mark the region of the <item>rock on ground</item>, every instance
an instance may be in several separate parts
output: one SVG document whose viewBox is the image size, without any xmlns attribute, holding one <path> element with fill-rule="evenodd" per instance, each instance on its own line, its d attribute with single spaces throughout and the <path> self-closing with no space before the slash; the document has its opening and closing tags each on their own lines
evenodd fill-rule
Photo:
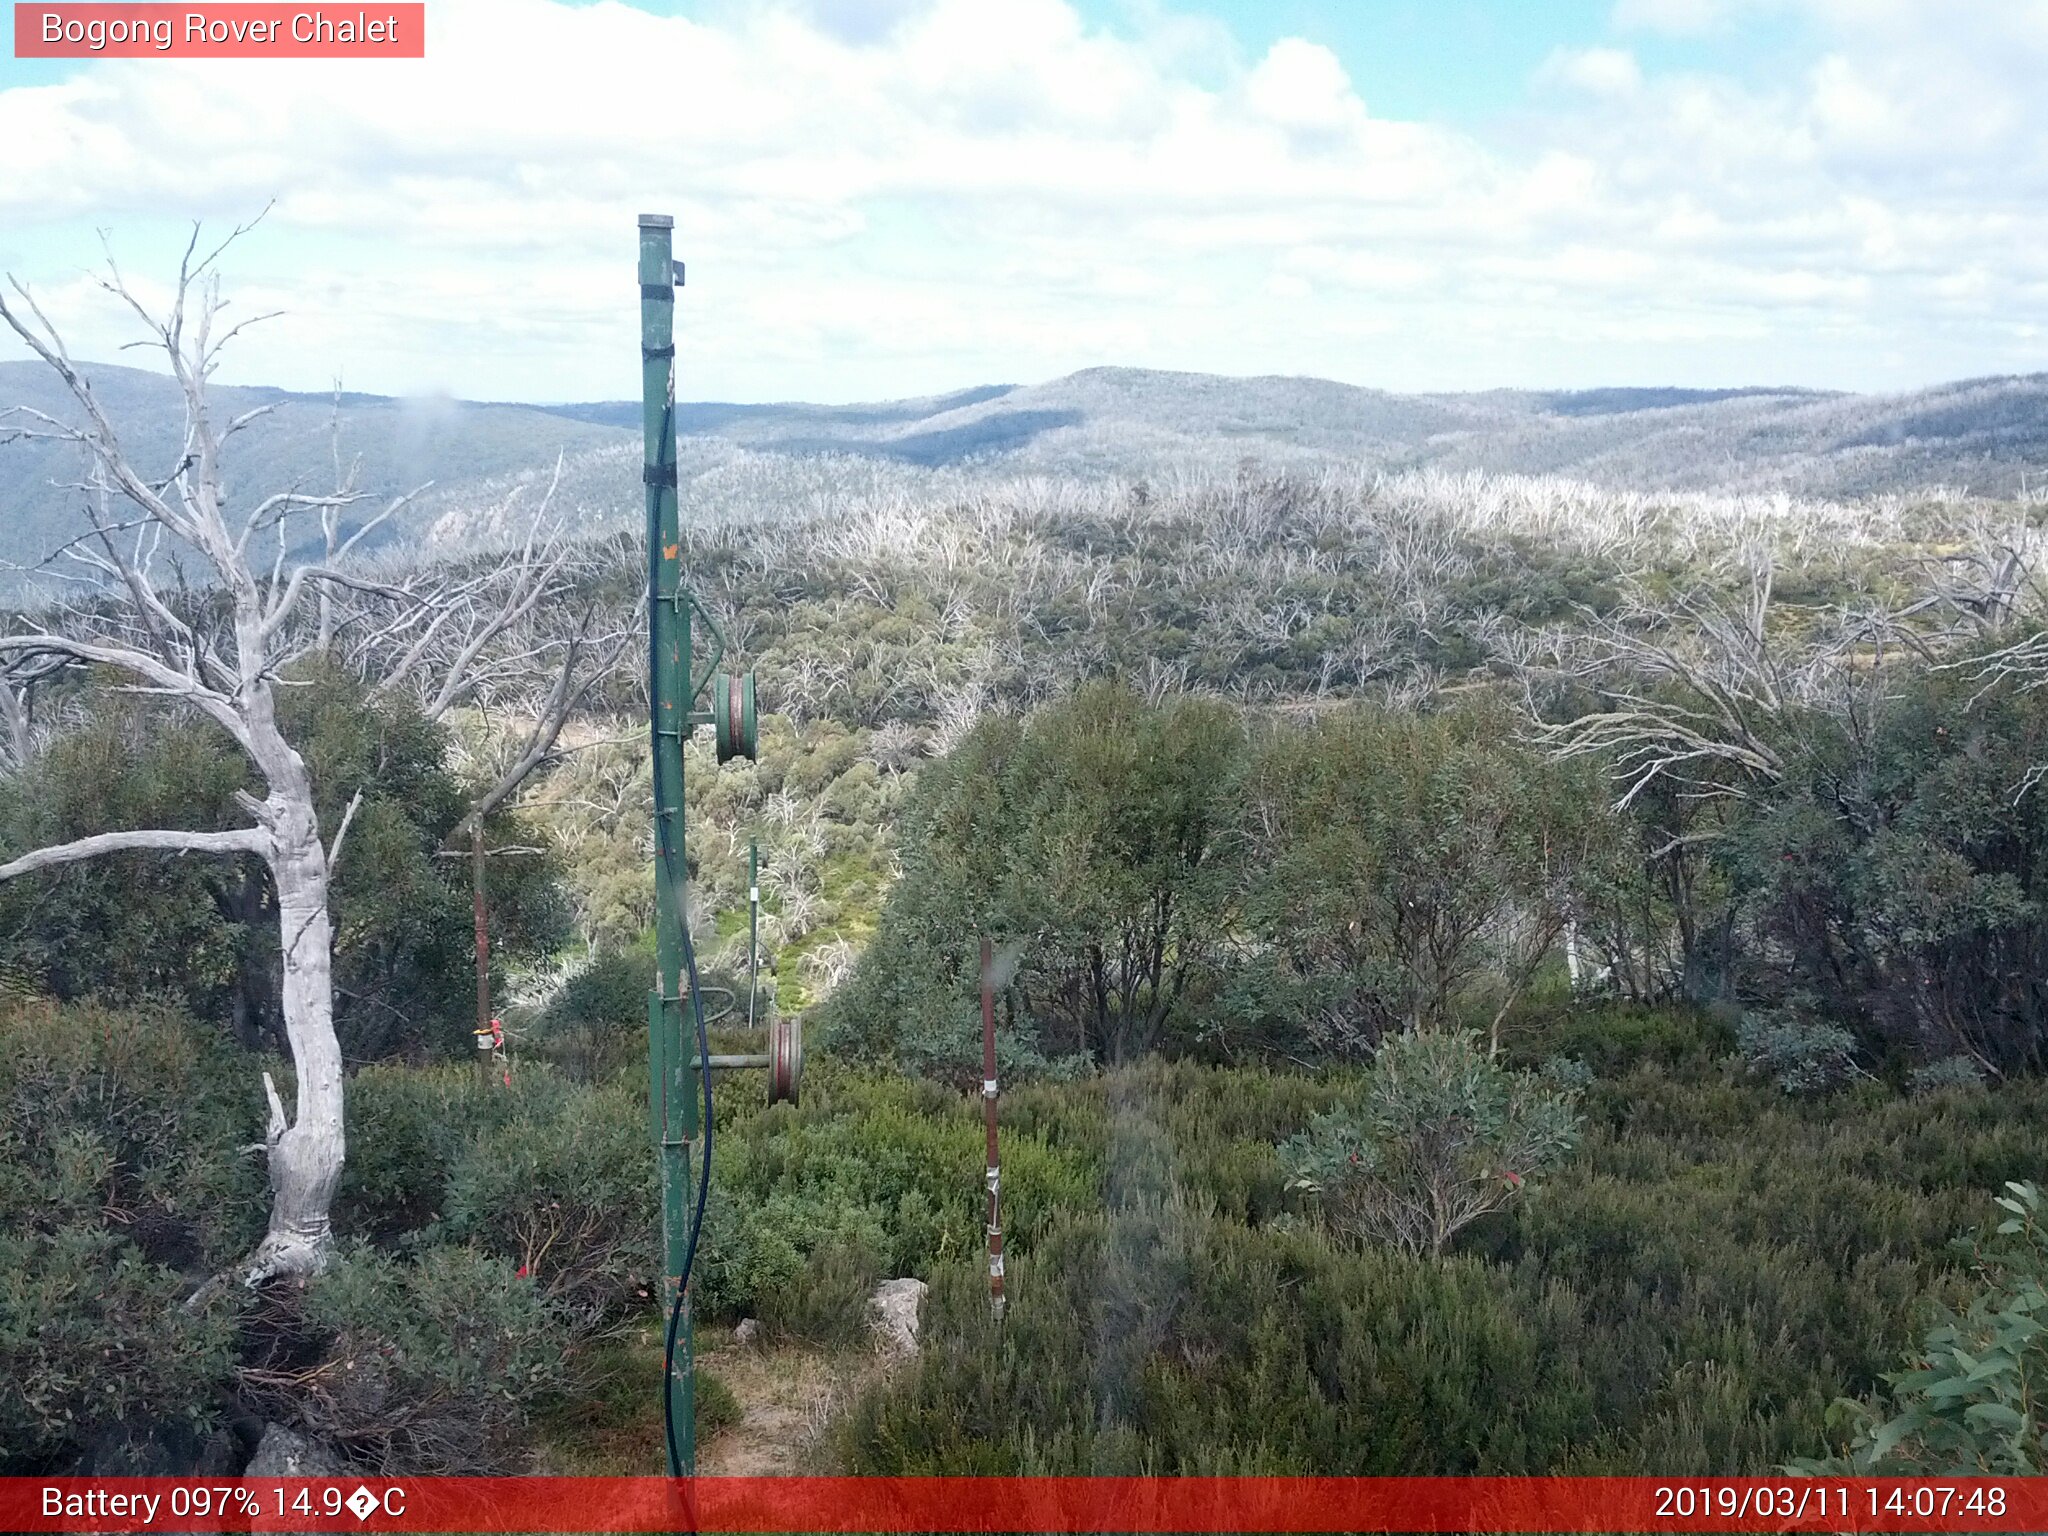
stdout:
<svg viewBox="0 0 2048 1536">
<path fill-rule="evenodd" d="M 871 1296 L 869 1305 L 874 1328 L 886 1351 L 898 1354 L 913 1354 L 917 1350 L 921 1304 L 929 1288 L 925 1282 L 911 1278 L 884 1281 Z"/>
<path fill-rule="evenodd" d="M 342 1475 L 349 1471 L 342 1458 L 327 1445 L 277 1424 L 269 1424 L 264 1431 L 254 1456 L 243 1473 L 244 1477 L 325 1477 Z"/>
<path fill-rule="evenodd" d="M 758 1319 L 749 1317 L 741 1320 L 734 1329 L 733 1342 L 740 1347 L 752 1346 L 760 1342 L 762 1326 Z"/>
</svg>

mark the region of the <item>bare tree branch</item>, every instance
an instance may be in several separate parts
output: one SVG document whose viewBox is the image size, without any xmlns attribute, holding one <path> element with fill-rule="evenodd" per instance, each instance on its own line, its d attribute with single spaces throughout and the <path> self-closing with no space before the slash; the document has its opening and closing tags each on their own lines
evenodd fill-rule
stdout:
<svg viewBox="0 0 2048 1536">
<path fill-rule="evenodd" d="M 353 794 L 340 822 L 328 851 L 327 860 L 330 874 L 338 867 L 339 858 L 352 822 L 363 801 L 363 791 L 359 787 Z"/>
<path fill-rule="evenodd" d="M 37 850 L 0 865 L 0 882 L 44 868 L 93 858 L 112 852 L 142 850 L 177 852 L 269 854 L 272 845 L 268 833 L 253 828 L 229 831 L 136 830 L 102 833 Z"/>
</svg>

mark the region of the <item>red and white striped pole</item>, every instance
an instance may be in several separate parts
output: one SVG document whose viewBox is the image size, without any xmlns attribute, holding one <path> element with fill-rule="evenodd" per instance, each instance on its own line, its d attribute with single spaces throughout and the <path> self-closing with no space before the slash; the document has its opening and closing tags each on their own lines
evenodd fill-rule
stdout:
<svg viewBox="0 0 2048 1536">
<path fill-rule="evenodd" d="M 999 1321 L 1005 1310 L 1004 1267 L 1000 1213 L 1000 1168 L 998 1148 L 998 1090 L 994 1022 L 994 965 L 991 939 L 984 937 L 980 945 L 983 1051 L 983 1092 L 986 1140 L 987 1236 L 991 1307 Z"/>
</svg>

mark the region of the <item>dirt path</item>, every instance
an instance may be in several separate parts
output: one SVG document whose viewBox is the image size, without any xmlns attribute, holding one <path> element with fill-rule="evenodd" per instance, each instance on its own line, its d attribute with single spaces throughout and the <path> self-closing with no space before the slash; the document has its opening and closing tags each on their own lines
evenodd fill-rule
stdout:
<svg viewBox="0 0 2048 1536">
<path fill-rule="evenodd" d="M 828 1416 L 838 1398 L 856 1382 L 872 1360 L 858 1353 L 829 1353 L 792 1346 L 729 1346 L 699 1354 L 698 1360 L 729 1387 L 742 1408 L 742 1420 L 719 1431 L 699 1448 L 699 1475 L 728 1476 L 814 1475 L 826 1471 L 819 1441 Z"/>
</svg>

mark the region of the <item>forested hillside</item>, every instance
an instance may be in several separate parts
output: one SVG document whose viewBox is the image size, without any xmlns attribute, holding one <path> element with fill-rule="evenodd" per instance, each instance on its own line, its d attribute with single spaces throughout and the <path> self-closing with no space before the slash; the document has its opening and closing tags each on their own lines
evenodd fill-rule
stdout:
<svg viewBox="0 0 2048 1536">
<path fill-rule="evenodd" d="M 2048 447 L 2048 384 L 2041 375 L 1966 381 L 1890 397 L 1787 389 L 1502 391 L 1463 395 L 1401 395 L 1308 378 L 1248 378 L 1098 367 L 1034 386 L 988 385 L 927 398 L 849 406 L 679 404 L 682 506 L 698 522 L 866 515 L 898 503 L 943 504 L 1028 479 L 1163 486 L 1233 473 L 1242 458 L 1305 475 L 1438 471 L 1573 478 L 1618 494 L 1679 490 L 1824 498 L 1909 493 L 1940 486 L 1994 496 L 2021 494 Z M 586 530 L 633 526 L 641 408 L 634 402 L 520 405 L 221 387 L 223 409 L 271 408 L 240 437 L 233 493 L 334 488 L 336 436 L 362 462 L 359 489 L 386 498 L 426 488 L 378 537 L 386 545 L 420 541 L 449 553 L 502 539 L 507 529 L 486 511 L 565 460 L 559 507 Z M 0 456 L 0 559 L 36 569 L 76 529 L 79 465 L 71 447 L 31 440 Z M 165 377 L 120 366 L 87 369 L 141 464 L 171 466 L 183 420 L 177 388 Z M 61 392 L 35 363 L 0 362 L 0 409 L 21 405 L 71 421 Z M 46 571 L 13 576 L 0 595 L 55 591 Z"/>
</svg>

